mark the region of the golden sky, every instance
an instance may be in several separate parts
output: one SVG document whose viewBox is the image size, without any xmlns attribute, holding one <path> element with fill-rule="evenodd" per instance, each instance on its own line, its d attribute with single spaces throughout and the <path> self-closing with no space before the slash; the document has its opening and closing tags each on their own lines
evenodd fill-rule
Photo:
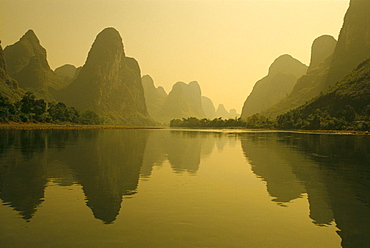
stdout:
<svg viewBox="0 0 370 248">
<path fill-rule="evenodd" d="M 54 69 L 67 63 L 79 66 L 84 64 L 89 50 L 97 34 L 106 27 L 114 27 L 119 31 L 123 39 L 126 55 L 137 59 L 141 67 L 142 75 L 148 74 L 152 76 L 156 86 L 162 86 L 169 92 L 173 84 L 179 81 L 187 82 L 198 81 L 204 95 L 212 99 L 216 108 L 219 103 L 223 103 L 227 109 L 234 108 L 240 113 L 244 102 L 255 82 L 267 74 L 268 68 L 275 58 L 283 54 L 289 54 L 308 65 L 312 41 L 319 36 L 326 34 L 332 35 L 337 39 L 345 13 L 349 5 L 349 0 L 0 0 L 0 37 L 3 47 L 14 43 L 29 29 L 33 29 L 48 53 L 49 64 Z"/>
</svg>

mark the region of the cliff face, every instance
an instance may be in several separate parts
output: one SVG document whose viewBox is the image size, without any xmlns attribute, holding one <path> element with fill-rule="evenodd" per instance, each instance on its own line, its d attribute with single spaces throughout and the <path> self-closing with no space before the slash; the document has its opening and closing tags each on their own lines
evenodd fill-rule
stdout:
<svg viewBox="0 0 370 248">
<path fill-rule="evenodd" d="M 337 42 L 335 38 L 329 35 L 322 35 L 314 40 L 311 49 L 311 57 L 310 64 L 308 69 L 308 73 L 314 70 L 324 62 L 328 57 L 332 55 L 335 49 Z"/>
<path fill-rule="evenodd" d="M 312 129 L 340 129 L 349 128 L 347 129 L 369 130 L 370 102 L 370 59 L 361 64 L 341 81 L 318 97 L 305 104 L 282 115 L 278 116 L 278 123 L 281 128 Z"/>
<path fill-rule="evenodd" d="M 245 119 L 249 116 L 262 111 L 270 107 L 285 97 L 290 93 L 296 83 L 298 78 L 305 74 L 307 70 L 307 66 L 295 59 L 289 55 L 282 55 L 276 59 L 270 67 L 268 75 L 256 83 L 251 93 L 246 100 L 243 107 L 242 111 L 241 118 Z"/>
<path fill-rule="evenodd" d="M 203 110 L 201 98 L 201 90 L 198 82 L 194 81 L 187 84 L 183 82 L 178 82 L 174 84 L 172 90 L 164 100 L 159 113 L 159 121 L 165 123 L 169 123 L 173 119 L 187 117 L 205 118 L 206 116 Z"/>
<path fill-rule="evenodd" d="M 320 94 L 325 88 L 325 84 L 332 59 L 332 55 L 336 45 L 336 40 L 332 36 L 324 35 L 315 39 L 312 45 L 311 52 L 311 61 L 307 73 L 298 79 L 296 84 L 295 84 L 291 93 L 280 101 L 262 112 L 263 115 L 275 117 L 301 105 Z"/>
<path fill-rule="evenodd" d="M 167 95 L 163 88 L 161 87 L 156 87 L 155 88 L 153 79 L 148 75 L 144 75 L 142 78 L 142 82 L 146 104 L 150 117 L 151 117 L 156 120 L 160 118 L 159 113 L 161 107 L 165 98 Z"/>
<path fill-rule="evenodd" d="M 19 100 L 21 94 L 21 90 L 18 87 L 18 83 L 8 75 L 7 70 L 7 69 L 4 57 L 3 50 L 0 43 L 0 96 L 4 96 L 9 98 L 12 102 L 13 101 Z"/>
<path fill-rule="evenodd" d="M 366 0 L 351 0 L 349 8 L 345 16 L 344 21 L 333 56 L 332 64 L 331 64 L 326 83 L 326 87 L 329 87 L 342 79 L 362 62 L 370 57 L 370 1 Z"/>
<path fill-rule="evenodd" d="M 202 106 L 205 114 L 208 119 L 212 119 L 216 117 L 216 111 L 213 103 L 211 99 L 207 97 L 203 96 L 202 95 L 201 101 L 202 99 Z"/>
<path fill-rule="evenodd" d="M 343 25 L 336 45 L 333 37 L 323 36 L 316 39 L 312 47 L 311 63 L 309 68 L 307 74 L 298 80 L 291 94 L 275 105 L 261 113 L 273 117 L 284 113 L 303 104 L 327 89 L 341 80 L 361 63 L 370 57 L 370 1 L 360 0 L 352 0 L 345 16 Z"/>
<path fill-rule="evenodd" d="M 141 82 L 140 69 L 137 60 L 125 56 L 122 39 L 118 31 L 113 28 L 107 28 L 97 35 L 97 36 L 88 55 L 85 65 L 80 69 L 78 75 L 68 87 L 60 93 L 59 98 L 69 106 L 73 106 L 82 111 L 89 110 L 94 111 L 105 118 L 107 122 L 113 124 L 136 125 L 144 125 L 153 124 L 148 115 L 147 109 L 144 96 L 144 91 Z"/>
<path fill-rule="evenodd" d="M 61 81 L 52 71 L 47 61 L 45 48 L 42 47 L 37 37 L 33 31 L 29 29 L 19 41 L 12 45 L 8 46 L 4 49 L 4 55 L 9 75 L 18 81 L 19 87 L 36 93 L 40 97 L 48 99 L 53 99 L 49 91 L 50 90 L 58 90 L 64 87 L 63 83 Z"/>
</svg>

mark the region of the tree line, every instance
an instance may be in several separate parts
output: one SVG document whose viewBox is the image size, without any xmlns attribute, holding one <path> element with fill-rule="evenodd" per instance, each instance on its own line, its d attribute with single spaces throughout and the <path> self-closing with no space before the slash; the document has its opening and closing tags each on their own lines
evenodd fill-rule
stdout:
<svg viewBox="0 0 370 248">
<path fill-rule="evenodd" d="M 200 119 L 193 117 L 171 120 L 170 127 L 213 128 L 230 127 L 256 129 L 291 129 L 314 130 L 347 130 L 370 131 L 370 105 L 360 111 L 356 111 L 356 109 L 350 105 L 346 105 L 337 113 L 333 114 L 326 110 L 317 109 L 312 111 L 302 107 L 292 110 L 273 119 L 269 119 L 269 118 L 260 114 L 255 114 L 244 120 L 240 118 L 228 119 L 216 118 L 212 120 L 206 118 Z"/>
<path fill-rule="evenodd" d="M 360 110 L 360 111 L 351 105 L 347 104 L 340 110 L 336 112 L 329 111 L 325 109 L 320 109 L 310 110 L 306 108 L 301 107 L 290 111 L 284 114 L 277 117 L 276 122 L 276 126 L 281 129 L 295 129 L 318 130 L 347 130 L 370 131 L 370 105 L 368 105 Z"/>
<path fill-rule="evenodd" d="M 256 129 L 261 128 L 274 128 L 275 122 L 264 116 L 260 114 L 254 114 L 245 120 L 238 118 L 233 118 L 225 119 L 221 118 L 216 118 L 212 120 L 206 118 L 200 119 L 193 117 L 178 119 L 174 119 L 170 121 L 170 127 L 187 127 L 216 128 L 225 127 L 248 128 Z"/>
<path fill-rule="evenodd" d="M 93 111 L 86 111 L 82 113 L 73 107 L 68 107 L 62 102 L 47 102 L 43 99 L 37 99 L 32 92 L 26 92 L 21 100 L 12 103 L 8 97 L 4 96 L 0 96 L 0 122 L 5 123 L 13 121 L 14 122 L 29 122 L 52 123 L 64 123 L 87 124 L 97 125 L 98 124 L 102 124 L 105 120 Z"/>
</svg>

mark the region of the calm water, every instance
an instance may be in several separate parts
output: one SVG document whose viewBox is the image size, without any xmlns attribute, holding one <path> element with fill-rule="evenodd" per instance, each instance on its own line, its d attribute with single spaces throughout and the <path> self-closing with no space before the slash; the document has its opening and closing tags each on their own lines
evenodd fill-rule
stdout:
<svg viewBox="0 0 370 248">
<path fill-rule="evenodd" d="M 319 135 L 261 132 L 252 133 L 236 132 L 149 130 L 46 130 L 42 131 L 0 131 L 0 247 L 248 247 L 370 247 L 370 136 Z"/>
</svg>

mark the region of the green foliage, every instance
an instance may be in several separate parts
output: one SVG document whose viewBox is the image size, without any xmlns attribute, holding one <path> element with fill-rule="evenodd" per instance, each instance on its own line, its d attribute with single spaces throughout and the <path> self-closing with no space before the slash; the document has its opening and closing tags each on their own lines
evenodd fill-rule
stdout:
<svg viewBox="0 0 370 248">
<path fill-rule="evenodd" d="M 352 130 L 370 131 L 370 59 L 360 64 L 356 69 L 337 84 L 333 86 L 327 91 L 303 105 L 284 114 L 277 117 L 277 128 L 287 129 L 332 130 L 341 130 L 345 129 Z"/>
<path fill-rule="evenodd" d="M 225 127 L 246 128 L 273 128 L 275 124 L 266 117 L 259 114 L 256 114 L 243 121 L 241 118 L 230 118 L 228 119 L 216 118 L 212 120 L 204 118 L 202 119 L 198 119 L 194 117 L 185 118 L 179 119 L 174 119 L 170 121 L 170 127 L 189 127 L 196 128 L 194 127 L 211 128 L 221 128 Z"/>
<path fill-rule="evenodd" d="M 80 120 L 81 124 L 86 124 L 95 125 L 102 124 L 104 122 L 103 118 L 99 117 L 99 115 L 92 111 L 87 111 L 83 113 L 82 114 Z"/>
<path fill-rule="evenodd" d="M 59 123 L 101 124 L 105 121 L 93 111 L 87 111 L 80 115 L 79 111 L 73 107 L 68 107 L 62 102 L 54 103 L 56 102 L 46 103 L 44 99 L 36 99 L 35 95 L 31 92 L 26 92 L 21 100 L 14 103 L 11 102 L 7 96 L 0 96 L 0 122 L 7 122 L 11 121 L 18 122 L 36 122 Z"/>
</svg>

